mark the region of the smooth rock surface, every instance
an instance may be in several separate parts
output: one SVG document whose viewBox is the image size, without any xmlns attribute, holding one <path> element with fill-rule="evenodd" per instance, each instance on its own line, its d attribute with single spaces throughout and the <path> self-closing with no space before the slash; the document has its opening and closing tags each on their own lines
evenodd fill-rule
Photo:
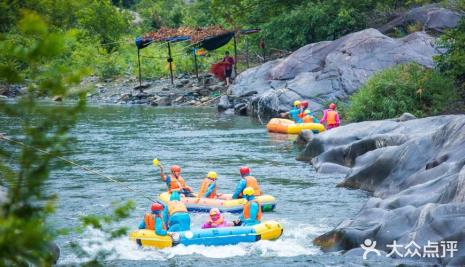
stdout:
<svg viewBox="0 0 465 267">
<path fill-rule="evenodd" d="M 360 248 L 363 241 L 368 238 L 377 241 L 377 248 L 389 252 L 387 245 L 396 242 L 405 246 L 413 241 L 422 248 L 430 242 L 458 241 L 459 247 L 454 257 L 430 258 L 428 262 L 445 265 L 462 266 L 465 262 L 465 115 L 448 115 L 419 119 L 374 121 L 354 123 L 324 132 L 311 138 L 299 158 L 311 162 L 317 170 L 341 172 L 346 172 L 346 176 L 339 186 L 370 191 L 373 195 L 355 218 L 346 220 L 333 230 L 315 239 L 315 243 L 326 250 L 348 250 Z M 417 261 L 424 261 L 422 257 L 413 257 Z"/>
<path fill-rule="evenodd" d="M 415 8 L 410 10 L 406 13 L 394 19 L 385 25 L 384 25 L 378 29 L 383 33 L 388 33 L 394 31 L 395 29 L 402 28 L 404 29 L 411 25 L 417 25 L 421 27 L 423 31 L 432 31 L 441 33 L 448 29 L 453 28 L 457 26 L 459 21 L 464 14 L 460 12 L 440 7 L 434 4 L 424 6 Z"/>
</svg>

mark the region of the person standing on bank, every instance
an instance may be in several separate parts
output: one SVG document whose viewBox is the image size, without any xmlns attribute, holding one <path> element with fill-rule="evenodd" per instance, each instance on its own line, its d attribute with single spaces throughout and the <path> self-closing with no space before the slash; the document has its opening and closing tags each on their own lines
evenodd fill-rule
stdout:
<svg viewBox="0 0 465 267">
<path fill-rule="evenodd" d="M 233 57 L 231 57 L 229 51 L 227 51 L 226 50 L 225 55 L 222 61 L 225 65 L 225 73 L 226 87 L 230 87 L 229 86 L 231 83 L 231 78 L 233 67 L 235 63 L 235 61 Z"/>
</svg>

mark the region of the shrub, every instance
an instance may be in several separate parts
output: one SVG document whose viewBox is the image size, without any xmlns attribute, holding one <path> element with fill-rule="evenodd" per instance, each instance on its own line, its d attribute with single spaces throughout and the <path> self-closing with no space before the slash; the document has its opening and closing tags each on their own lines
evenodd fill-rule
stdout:
<svg viewBox="0 0 465 267">
<path fill-rule="evenodd" d="M 433 70 L 427 69 L 417 64 L 411 63 L 397 66 L 374 75 L 358 92 L 351 97 L 351 103 L 347 113 L 348 119 L 354 121 L 384 119 L 396 117 L 407 111 L 419 117 L 423 116 L 437 114 L 446 110 L 450 102 L 457 99 L 456 89 L 452 80 Z"/>
</svg>

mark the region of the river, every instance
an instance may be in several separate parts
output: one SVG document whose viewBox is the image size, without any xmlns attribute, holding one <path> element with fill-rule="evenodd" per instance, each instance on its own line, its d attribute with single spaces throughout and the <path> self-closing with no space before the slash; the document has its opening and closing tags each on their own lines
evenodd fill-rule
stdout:
<svg viewBox="0 0 465 267">
<path fill-rule="evenodd" d="M 266 265 L 345 266 L 353 261 L 361 263 L 361 259 L 351 259 L 339 253 L 324 253 L 312 244 L 313 238 L 330 230 L 344 220 L 355 216 L 367 198 L 366 192 L 334 187 L 341 177 L 317 174 L 311 165 L 294 160 L 299 150 L 286 135 L 269 134 L 263 125 L 248 117 L 220 115 L 212 108 L 157 108 L 141 106 L 89 106 L 71 133 L 78 141 L 69 157 L 79 163 L 120 179 L 129 185 L 154 196 L 166 189 L 166 185 L 161 181 L 157 170 L 151 164 L 152 158 L 158 158 L 168 168 L 173 163 L 181 166 L 183 175 L 189 185 L 196 189 L 209 170 L 218 171 L 219 192 L 231 192 L 239 179 L 239 166 L 248 165 L 259 181 L 263 191 L 278 198 L 278 204 L 274 212 L 264 214 L 264 219 L 274 219 L 284 224 L 284 234 L 278 241 L 265 241 L 221 247 L 192 246 L 188 247 L 180 246 L 162 250 L 140 248 L 125 237 L 107 242 L 99 231 L 87 230 L 83 233 L 59 237 L 57 241 L 61 249 L 60 264 L 69 264 L 82 262 L 70 248 L 70 242 L 76 242 L 93 256 L 99 249 L 114 250 L 107 264 L 121 266 L 180 265 L 184 266 L 216 264 L 233 265 Z M 118 224 L 136 229 L 145 212 L 149 210 L 150 202 L 143 197 L 101 177 L 87 173 L 78 168 L 66 167 L 53 173 L 47 184 L 47 190 L 60 194 L 57 209 L 50 221 L 57 227 L 70 227 L 78 225 L 80 217 L 87 214 L 107 215 L 112 211 L 114 203 L 122 203 L 132 198 L 136 205 L 131 217 Z M 192 214 L 192 228 L 198 228 L 206 218 L 206 214 Z M 233 219 L 238 215 L 226 214 L 226 218 Z"/>
</svg>

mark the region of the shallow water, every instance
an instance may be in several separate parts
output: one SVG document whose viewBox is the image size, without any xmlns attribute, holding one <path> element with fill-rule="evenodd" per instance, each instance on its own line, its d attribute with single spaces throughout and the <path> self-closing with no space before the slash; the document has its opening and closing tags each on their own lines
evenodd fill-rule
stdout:
<svg viewBox="0 0 465 267">
<path fill-rule="evenodd" d="M 265 127 L 252 118 L 245 117 L 218 115 L 214 109 L 165 108 L 112 106 L 90 106 L 72 133 L 78 141 L 70 158 L 78 163 L 95 169 L 124 181 L 129 185 L 154 196 L 166 189 L 166 185 L 161 182 L 158 172 L 151 164 L 153 158 L 159 158 L 167 168 L 172 164 L 181 165 L 184 177 L 189 185 L 196 188 L 210 169 L 219 172 L 219 192 L 231 192 L 239 179 L 238 170 L 240 165 L 248 165 L 260 182 L 263 191 L 278 198 L 278 204 L 274 213 L 265 213 L 264 219 L 275 219 L 284 225 L 284 234 L 278 241 L 262 241 L 255 243 L 221 247 L 192 246 L 188 247 L 180 246 L 162 250 L 140 248 L 126 238 L 106 242 L 102 233 L 93 230 L 61 237 L 57 241 L 61 249 L 60 264 L 68 264 L 82 261 L 71 250 L 69 245 L 71 241 L 79 243 L 90 255 L 102 248 L 115 250 L 108 264 L 122 266 L 157 265 L 172 265 L 221 264 L 230 265 L 257 264 L 268 265 L 345 266 L 355 263 L 361 263 L 361 259 L 344 257 L 339 253 L 324 253 L 312 244 L 313 238 L 331 229 L 344 220 L 354 216 L 366 200 L 367 194 L 363 192 L 334 187 L 341 177 L 317 174 L 311 166 L 294 160 L 298 150 L 287 136 L 267 133 Z M 59 192 L 58 207 L 52 221 L 58 227 L 68 227 L 77 225 L 81 215 L 111 213 L 113 203 L 120 203 L 132 198 L 137 206 L 131 217 L 120 224 L 135 229 L 151 203 L 142 196 L 127 190 L 112 182 L 76 168 L 67 167 L 54 173 L 46 186 L 51 192 Z M 192 228 L 198 228 L 206 218 L 206 214 L 192 214 Z M 11 130 L 15 127 L 15 122 L 2 118 L 1 127 Z M 226 214 L 226 218 L 233 219 L 238 215 Z M 382 261 L 369 264 L 383 266 Z"/>
</svg>

